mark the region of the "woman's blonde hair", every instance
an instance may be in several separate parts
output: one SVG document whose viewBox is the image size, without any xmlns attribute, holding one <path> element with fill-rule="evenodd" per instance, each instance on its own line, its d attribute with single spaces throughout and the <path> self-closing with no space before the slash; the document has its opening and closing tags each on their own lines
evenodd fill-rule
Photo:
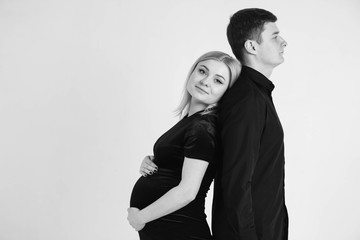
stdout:
<svg viewBox="0 0 360 240">
<path fill-rule="evenodd" d="M 241 69 L 241 65 L 239 61 L 225 53 L 220 51 L 210 51 L 200 56 L 195 62 L 190 69 L 185 82 L 185 86 L 183 92 L 183 96 L 181 101 L 179 105 L 176 109 L 175 111 L 176 115 L 180 117 L 184 116 L 188 114 L 191 98 L 191 96 L 187 90 L 186 87 L 191 75 L 195 69 L 198 64 L 203 61 L 210 60 L 216 60 L 220 62 L 222 62 L 228 67 L 230 74 L 230 80 L 228 88 L 230 88 L 234 83 L 237 79 L 240 73 Z M 213 106 L 212 104 L 211 109 L 213 109 L 214 105 Z M 208 113 L 212 111 L 205 111 L 206 112 Z"/>
</svg>

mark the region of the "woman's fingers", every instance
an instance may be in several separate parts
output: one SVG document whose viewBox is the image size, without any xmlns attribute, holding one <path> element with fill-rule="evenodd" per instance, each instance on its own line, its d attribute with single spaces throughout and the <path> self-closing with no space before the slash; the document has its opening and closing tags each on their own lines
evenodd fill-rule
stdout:
<svg viewBox="0 0 360 240">
<path fill-rule="evenodd" d="M 157 172 L 157 169 L 153 170 L 149 168 L 143 167 L 141 167 L 140 170 L 141 176 L 142 174 L 145 178 L 147 175 L 151 175 Z"/>
<path fill-rule="evenodd" d="M 158 168 L 155 164 L 155 166 L 148 165 L 146 164 L 142 164 L 140 168 L 140 172 L 143 173 L 150 174 L 150 175 L 156 172 L 157 172 Z"/>
<path fill-rule="evenodd" d="M 142 176 L 146 177 L 147 175 L 151 175 L 156 172 L 157 172 L 158 168 L 156 164 L 154 162 L 153 164 L 154 157 L 152 156 L 146 156 L 143 160 L 139 171 Z"/>
<path fill-rule="evenodd" d="M 143 167 L 147 168 L 148 170 L 153 171 L 158 169 L 157 165 L 154 163 L 152 162 L 154 161 L 147 160 L 143 162 Z"/>
</svg>

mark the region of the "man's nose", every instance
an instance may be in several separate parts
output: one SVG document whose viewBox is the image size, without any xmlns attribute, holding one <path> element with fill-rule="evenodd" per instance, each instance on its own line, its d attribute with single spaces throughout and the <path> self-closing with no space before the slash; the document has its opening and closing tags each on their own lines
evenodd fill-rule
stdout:
<svg viewBox="0 0 360 240">
<path fill-rule="evenodd" d="M 281 37 L 282 42 L 281 45 L 283 47 L 285 47 L 289 44 L 285 41 L 286 40 Z"/>
</svg>

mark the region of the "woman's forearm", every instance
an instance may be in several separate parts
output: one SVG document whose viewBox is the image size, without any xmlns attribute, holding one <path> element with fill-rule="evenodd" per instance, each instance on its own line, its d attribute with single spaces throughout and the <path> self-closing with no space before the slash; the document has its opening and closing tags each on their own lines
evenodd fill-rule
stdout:
<svg viewBox="0 0 360 240">
<path fill-rule="evenodd" d="M 183 187 L 179 185 L 170 190 L 160 198 L 150 205 L 140 211 L 138 214 L 139 219 L 145 224 L 149 222 L 164 216 L 173 212 L 185 206 L 191 202 L 195 198 L 197 191 Z"/>
<path fill-rule="evenodd" d="M 208 166 L 208 162 L 202 161 L 203 160 L 185 158 L 182 171 L 182 178 L 178 186 L 171 189 L 161 197 L 157 200 L 145 208 L 138 212 L 137 217 L 141 223 L 145 224 L 149 222 L 169 214 L 185 206 L 195 199 L 200 187 L 203 177 Z"/>
</svg>

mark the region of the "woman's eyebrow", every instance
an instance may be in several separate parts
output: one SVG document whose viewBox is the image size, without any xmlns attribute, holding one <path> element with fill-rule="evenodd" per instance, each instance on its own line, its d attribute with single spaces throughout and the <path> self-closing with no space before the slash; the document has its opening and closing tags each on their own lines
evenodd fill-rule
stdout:
<svg viewBox="0 0 360 240">
<path fill-rule="evenodd" d="M 215 75 L 223 79 L 224 80 L 226 79 L 221 75 L 217 74 Z"/>
<path fill-rule="evenodd" d="M 206 68 L 207 71 L 209 71 L 208 67 L 204 65 L 198 65 L 205 68 Z"/>
</svg>

